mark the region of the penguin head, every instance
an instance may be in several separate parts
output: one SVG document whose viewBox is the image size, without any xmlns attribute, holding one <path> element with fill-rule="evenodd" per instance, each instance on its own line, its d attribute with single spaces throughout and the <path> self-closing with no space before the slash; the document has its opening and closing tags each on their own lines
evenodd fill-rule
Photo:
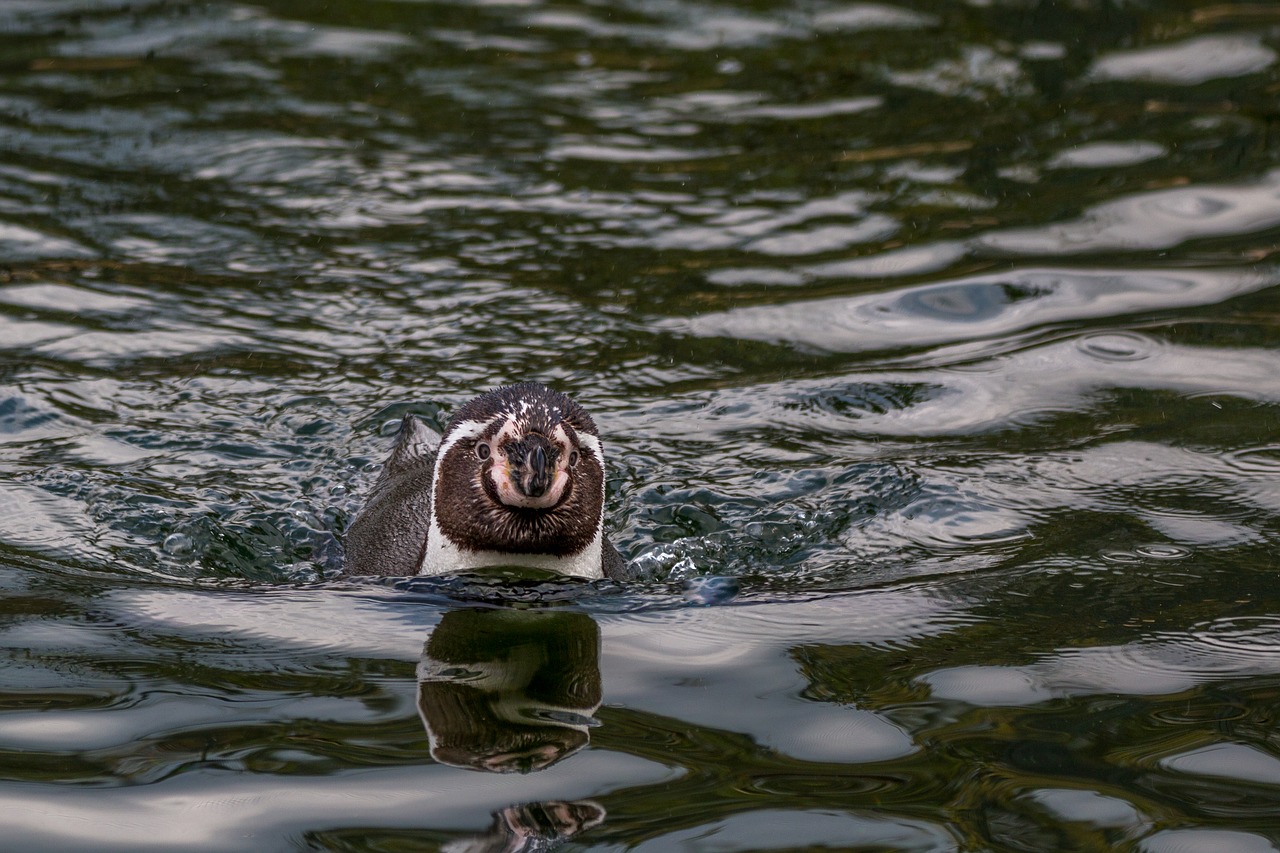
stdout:
<svg viewBox="0 0 1280 853">
<path fill-rule="evenodd" d="M 523 383 L 496 389 L 465 404 L 447 426 L 440 447 L 433 482 L 433 512 L 440 532 L 461 550 L 564 556 L 577 553 L 599 536 L 603 515 L 604 477 L 602 450 L 596 427 L 589 414 L 567 396 L 535 383 Z"/>
</svg>

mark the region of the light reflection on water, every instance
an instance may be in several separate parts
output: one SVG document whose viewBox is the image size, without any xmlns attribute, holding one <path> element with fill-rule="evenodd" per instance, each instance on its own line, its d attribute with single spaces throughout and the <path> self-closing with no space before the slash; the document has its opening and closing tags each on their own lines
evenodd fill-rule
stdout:
<svg viewBox="0 0 1280 853">
<path fill-rule="evenodd" d="M 1275 850 L 1275 707 L 1277 450 L 1276 259 L 1280 179 L 1275 151 L 1276 10 L 1257 4 L 785 4 L 768 8 L 695 2 L 196 4 L 13 0 L 0 6 L 5 68 L 0 83 L 0 632 L 7 654 L 0 694 L 0 827 L 23 849 L 359 849 L 576 845 L 604 849 Z M 600 422 L 609 458 L 609 528 L 644 577 L 630 590 L 327 582 L 341 533 L 407 411 L 436 426 L 479 389 L 529 377 L 577 396 Z M 494 652 L 477 611 L 521 627 Z M 463 768 L 540 766 L 543 772 L 493 774 Z M 536 640 L 529 624 L 578 625 Z"/>
</svg>

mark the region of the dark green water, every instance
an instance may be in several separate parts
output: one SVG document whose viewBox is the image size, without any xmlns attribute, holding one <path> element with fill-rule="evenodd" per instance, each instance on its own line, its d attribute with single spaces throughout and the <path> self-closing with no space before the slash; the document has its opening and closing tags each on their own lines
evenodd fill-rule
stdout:
<svg viewBox="0 0 1280 853">
<path fill-rule="evenodd" d="M 1184 1 L 899 3 L 466 0 L 223 3 L 3 0 L 0 16 L 0 847 L 25 850 L 397 850 L 804 851 L 1274 851 L 1280 848 L 1280 584 L 1280 4 Z M 334 582 L 334 542 L 372 481 L 398 417 L 413 410 L 437 425 L 477 391 L 525 378 L 570 391 L 597 417 L 609 457 L 608 529 L 645 579 L 596 591 Z"/>
</svg>

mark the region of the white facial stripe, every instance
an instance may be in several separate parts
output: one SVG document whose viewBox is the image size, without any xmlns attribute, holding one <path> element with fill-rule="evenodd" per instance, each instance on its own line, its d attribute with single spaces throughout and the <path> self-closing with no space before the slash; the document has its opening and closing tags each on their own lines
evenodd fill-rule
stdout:
<svg viewBox="0 0 1280 853">
<path fill-rule="evenodd" d="M 553 430 L 550 438 L 558 443 L 563 447 L 567 449 L 570 444 L 567 433 L 563 424 L 557 424 Z"/>
<path fill-rule="evenodd" d="M 604 467 L 604 457 L 602 444 L 597 436 L 580 432 L 578 434 L 579 444 L 583 449 L 592 451 L 600 465 Z M 603 532 L 604 514 L 604 506 L 602 501 L 596 527 L 596 542 L 600 541 Z"/>
<path fill-rule="evenodd" d="M 440 456 L 444 456 L 452 447 L 461 441 L 471 440 L 479 436 L 492 421 L 466 421 L 459 424 L 446 435 L 438 451 Z"/>
<path fill-rule="evenodd" d="M 473 421 L 466 421 L 459 424 L 448 433 L 437 451 L 436 462 L 433 478 L 432 501 L 439 484 L 442 467 L 441 462 L 454 446 L 461 442 L 473 440 L 483 433 L 489 422 Z M 434 522 L 434 509 L 433 511 L 433 524 Z"/>
<path fill-rule="evenodd" d="M 493 421 L 466 421 L 459 424 L 446 435 L 437 452 L 437 458 L 443 458 L 453 446 L 460 442 L 472 440 L 480 436 Z M 522 438 L 523 435 L 512 418 L 508 417 L 492 442 L 496 451 L 505 440 Z M 593 451 L 597 458 L 603 462 L 603 452 L 602 445 L 598 437 L 587 433 L 578 432 L 579 445 Z M 569 447 L 568 436 L 562 425 L 557 425 L 553 435 L 565 448 Z"/>
<path fill-rule="evenodd" d="M 578 436 L 580 445 L 585 448 L 591 450 L 595 455 L 602 464 L 604 459 L 602 445 L 598 437 L 585 433 L 579 433 Z"/>
</svg>

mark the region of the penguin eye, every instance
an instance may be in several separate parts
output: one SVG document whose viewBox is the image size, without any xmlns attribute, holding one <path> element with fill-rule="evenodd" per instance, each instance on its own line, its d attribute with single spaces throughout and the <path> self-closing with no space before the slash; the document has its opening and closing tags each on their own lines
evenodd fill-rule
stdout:
<svg viewBox="0 0 1280 853">
<path fill-rule="evenodd" d="M 568 467 L 573 468 L 577 466 L 579 459 L 579 453 L 576 451 L 571 451 L 568 458 Z"/>
<path fill-rule="evenodd" d="M 491 454 L 491 448 L 488 442 L 481 441 L 476 444 L 474 451 L 477 458 L 482 461 L 488 459 Z"/>
</svg>

